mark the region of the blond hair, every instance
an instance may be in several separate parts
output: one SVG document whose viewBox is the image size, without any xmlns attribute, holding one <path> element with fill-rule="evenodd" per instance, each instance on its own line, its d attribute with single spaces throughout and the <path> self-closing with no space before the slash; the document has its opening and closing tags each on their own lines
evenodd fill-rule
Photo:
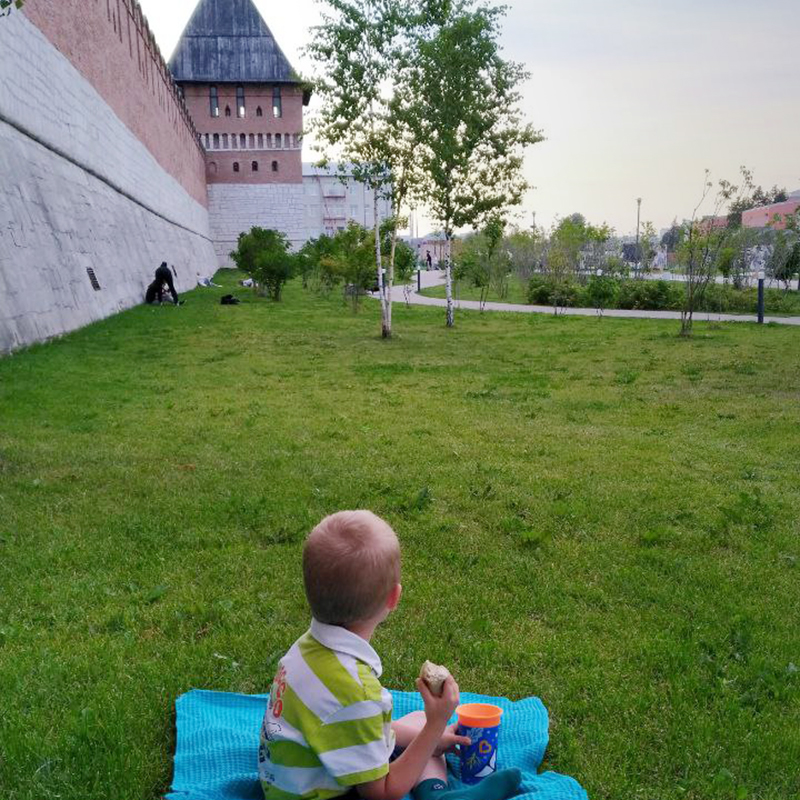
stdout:
<svg viewBox="0 0 800 800">
<path fill-rule="evenodd" d="M 306 595 L 315 619 L 323 623 L 342 626 L 370 619 L 381 611 L 391 592 L 400 579 L 400 548 L 396 534 L 386 522 L 369 511 L 342 511 L 326 517 L 308 534 L 303 553 L 303 569 Z"/>
</svg>

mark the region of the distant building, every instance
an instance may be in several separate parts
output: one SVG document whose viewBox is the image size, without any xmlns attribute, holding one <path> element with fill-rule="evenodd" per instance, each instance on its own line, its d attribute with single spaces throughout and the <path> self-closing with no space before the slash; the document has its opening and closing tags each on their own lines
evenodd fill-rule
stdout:
<svg viewBox="0 0 800 800">
<path fill-rule="evenodd" d="M 374 192 L 362 183 L 356 182 L 352 175 L 342 174 L 336 165 L 323 168 L 304 162 L 302 170 L 304 193 L 304 223 L 306 240 L 318 237 L 323 234 L 332 235 L 345 228 L 350 220 L 368 228 L 374 228 L 375 221 L 374 208 Z M 391 201 L 378 197 L 378 217 L 381 222 L 392 216 Z"/>
<path fill-rule="evenodd" d="M 721 216 L 708 216 L 703 218 L 697 225 L 697 229 L 702 233 L 708 233 L 712 230 L 723 229 L 728 227 L 728 215 L 723 215 Z"/>
<path fill-rule="evenodd" d="M 800 206 L 800 190 L 790 193 L 786 201 L 765 206 L 755 208 L 742 212 L 742 226 L 748 228 L 764 228 L 769 227 L 779 230 L 787 228 L 786 219 L 798 213 Z"/>
</svg>

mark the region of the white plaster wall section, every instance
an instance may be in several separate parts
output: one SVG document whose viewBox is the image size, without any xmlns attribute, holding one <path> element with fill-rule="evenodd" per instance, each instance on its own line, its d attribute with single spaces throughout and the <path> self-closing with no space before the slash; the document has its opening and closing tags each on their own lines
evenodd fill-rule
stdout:
<svg viewBox="0 0 800 800">
<path fill-rule="evenodd" d="M 80 73 L 23 14 L 12 14 L 2 20 L 0 27 L 0 49 L 4 64 L 13 65 L 13 75 L 7 74 L 0 83 L 0 119 L 26 132 L 109 182 L 158 214 L 201 235 L 208 235 L 207 210 L 186 192 L 179 182 L 164 170 L 149 151 L 122 122 L 94 88 Z"/>
<path fill-rule="evenodd" d="M 0 121 L 0 312 L 0 353 L 67 332 L 141 302 L 156 266 L 167 256 L 178 272 L 177 289 L 182 290 L 195 286 L 197 271 L 208 274 L 217 267 L 209 239 L 189 232 L 153 214 L 88 173 Z M 92 267 L 102 288 L 99 292 L 92 288 L 86 270 Z"/>
<path fill-rule="evenodd" d="M 316 238 L 324 234 L 332 234 L 352 220 L 370 229 L 374 224 L 374 193 L 364 185 L 351 178 L 343 183 L 341 178 L 336 175 L 322 174 L 319 169 L 310 164 L 303 164 L 303 177 L 305 201 L 305 240 Z M 391 204 L 386 198 L 379 198 L 379 219 L 384 220 L 391 216 Z"/>
<path fill-rule="evenodd" d="M 304 213 L 305 201 L 302 184 L 272 184 L 254 185 L 232 184 L 211 184 L 209 188 L 209 213 L 211 233 L 220 266 L 231 266 L 230 252 L 235 249 L 239 235 L 255 226 L 278 230 L 286 234 L 294 248 L 298 248 L 305 242 L 305 224 Z"/>
<path fill-rule="evenodd" d="M 0 81 L 0 353 L 56 336 L 141 302 L 156 265 L 163 259 L 176 266 L 179 292 L 194 287 L 197 273 L 210 274 L 217 264 L 209 234 L 207 209 L 192 198 L 124 125 L 94 89 L 23 15 L 13 14 L 0 24 L 0 52 L 23 78 Z M 85 269 L 94 269 L 103 290 L 94 292 Z"/>
</svg>

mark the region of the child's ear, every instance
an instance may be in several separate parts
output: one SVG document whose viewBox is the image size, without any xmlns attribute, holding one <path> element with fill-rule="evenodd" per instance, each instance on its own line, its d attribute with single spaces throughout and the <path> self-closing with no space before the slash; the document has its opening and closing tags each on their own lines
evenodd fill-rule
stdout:
<svg viewBox="0 0 800 800">
<path fill-rule="evenodd" d="M 387 600 L 387 607 L 389 611 L 394 611 L 399 604 L 402 594 L 402 584 L 397 583 L 392 590 Z"/>
</svg>

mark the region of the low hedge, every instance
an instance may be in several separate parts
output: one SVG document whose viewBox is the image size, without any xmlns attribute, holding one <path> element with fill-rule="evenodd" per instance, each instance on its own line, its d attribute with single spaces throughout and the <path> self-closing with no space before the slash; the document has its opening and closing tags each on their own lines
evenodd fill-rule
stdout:
<svg viewBox="0 0 800 800">
<path fill-rule="evenodd" d="M 536 275 L 530 279 L 527 292 L 528 302 L 535 305 L 559 305 L 569 307 L 652 310 L 682 310 L 685 299 L 687 285 L 683 282 L 639 279 L 621 279 L 603 276 L 589 278 L 585 285 L 572 281 L 557 281 L 545 276 Z M 755 288 L 739 290 L 730 285 L 708 284 L 695 310 L 712 313 L 733 313 L 754 314 L 757 310 L 757 292 Z M 800 292 L 767 289 L 765 295 L 765 309 L 767 313 L 790 314 L 800 313 Z"/>
</svg>

